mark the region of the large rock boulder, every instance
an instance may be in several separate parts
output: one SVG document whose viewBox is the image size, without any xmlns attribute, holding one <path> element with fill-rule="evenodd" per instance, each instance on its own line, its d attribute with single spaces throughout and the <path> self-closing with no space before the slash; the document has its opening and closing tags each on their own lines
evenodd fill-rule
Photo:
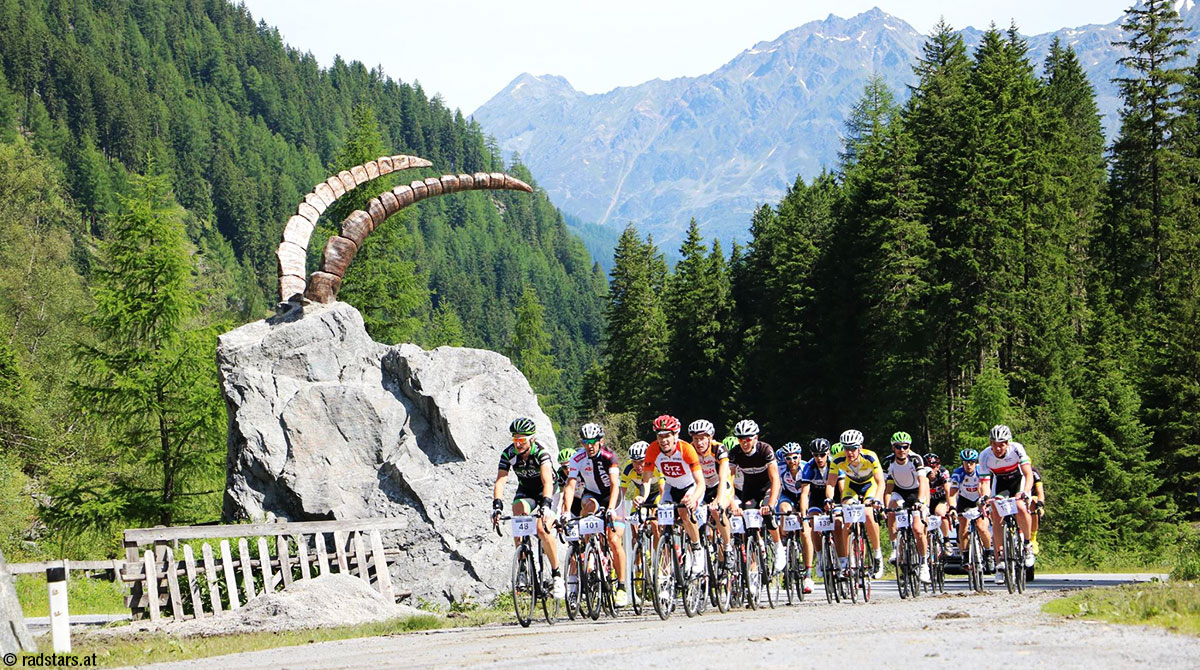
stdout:
<svg viewBox="0 0 1200 670">
<path fill-rule="evenodd" d="M 22 609 L 17 596 L 12 576 L 2 552 L 0 552 L 0 654 L 13 654 L 23 651 L 36 652 L 36 645 L 26 626 Z"/>
<path fill-rule="evenodd" d="M 406 554 L 394 573 L 400 584 L 422 597 L 443 600 L 485 595 L 507 586 L 512 544 L 498 539 L 490 527 L 491 491 L 500 450 L 508 444 L 507 424 L 517 415 L 534 417 L 545 439 L 554 445 L 552 426 L 524 376 L 503 355 L 482 350 L 444 346 L 428 352 L 412 344 L 388 346 L 370 340 L 359 312 L 345 303 L 296 307 L 273 318 L 248 324 L 219 337 L 217 356 L 229 423 L 225 519 L 317 520 L 398 517 L 407 525 L 387 539 Z"/>
</svg>

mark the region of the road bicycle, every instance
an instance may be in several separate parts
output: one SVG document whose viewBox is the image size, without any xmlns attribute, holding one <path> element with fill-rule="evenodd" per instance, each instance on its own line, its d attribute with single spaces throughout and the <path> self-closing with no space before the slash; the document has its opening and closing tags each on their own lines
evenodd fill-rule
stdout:
<svg viewBox="0 0 1200 670">
<path fill-rule="evenodd" d="M 981 521 L 981 509 L 977 506 L 966 510 L 961 514 L 967 521 L 967 539 L 965 555 L 963 559 L 963 569 L 968 579 L 968 585 L 974 592 L 981 593 L 985 592 L 985 548 L 979 528 Z"/>
<path fill-rule="evenodd" d="M 493 517 L 497 534 L 503 536 L 498 522 L 512 520 L 512 537 L 520 539 L 515 551 L 512 564 L 512 581 L 511 590 L 518 623 L 523 627 L 529 627 L 539 600 L 547 624 L 554 624 L 559 615 L 560 601 L 552 597 L 552 580 L 548 559 L 543 552 L 542 543 L 536 540 L 536 525 L 541 522 L 540 508 L 536 516 L 503 516 Z"/>
<path fill-rule="evenodd" d="M 866 514 L 875 512 L 862 503 L 850 502 L 842 506 L 843 521 L 847 528 L 848 540 L 848 565 L 846 574 L 850 581 L 850 601 L 856 603 L 860 594 L 864 602 L 869 602 L 871 594 L 873 568 L 867 539 Z"/>
<path fill-rule="evenodd" d="M 711 604 L 723 613 L 731 609 L 734 591 L 740 583 L 737 578 L 736 558 L 733 562 L 734 568 L 724 559 L 723 539 L 717 523 L 710 523 L 705 526 L 706 531 L 702 536 L 706 551 L 709 589 L 709 599 Z M 732 513 L 726 506 L 716 513 L 727 523 Z M 731 547 L 730 556 L 734 555 Z"/>
<path fill-rule="evenodd" d="M 921 591 L 921 585 L 919 579 L 920 558 L 918 552 L 915 533 L 912 527 L 913 508 L 906 504 L 903 509 L 889 510 L 889 514 L 893 517 L 896 530 L 896 561 L 895 572 L 900 598 L 918 597 Z"/>
<path fill-rule="evenodd" d="M 930 593 L 945 593 L 945 567 L 946 561 L 945 538 L 942 532 L 942 517 L 937 515 L 930 515 L 927 524 L 927 543 L 928 555 L 927 559 L 930 572 L 930 583 L 926 586 Z"/>
<path fill-rule="evenodd" d="M 653 525 L 645 512 L 651 507 L 642 506 L 633 510 L 630 531 L 634 533 L 631 539 L 630 572 L 630 604 L 635 614 L 641 615 L 646 608 L 646 604 L 653 599 L 651 574 L 653 562 L 654 540 Z"/>
<path fill-rule="evenodd" d="M 804 520 L 799 514 L 793 511 L 782 515 L 782 531 L 784 535 L 783 543 L 787 558 L 782 575 L 782 583 L 783 589 L 786 594 L 787 604 L 791 605 L 795 602 L 803 602 L 804 598 L 803 580 L 805 567 L 802 549 L 802 536 Z"/>
<path fill-rule="evenodd" d="M 762 604 L 763 595 L 767 598 L 769 606 L 774 607 L 769 581 L 772 575 L 772 567 L 773 556 L 769 554 L 762 537 L 763 516 L 757 507 L 743 509 L 742 515 L 731 518 L 736 534 L 735 549 L 737 553 L 741 571 L 741 584 L 743 591 L 743 600 L 749 609 L 758 609 Z"/>
<path fill-rule="evenodd" d="M 997 530 L 1002 533 L 1002 547 L 1003 557 L 997 556 L 997 570 L 1003 569 L 1006 588 L 1010 594 L 1016 592 L 1024 593 L 1026 586 L 1025 549 L 1024 542 L 1017 523 L 1016 516 L 1019 510 L 1016 497 L 995 497 L 990 500 L 1002 520 L 1002 528 Z"/>
<path fill-rule="evenodd" d="M 826 514 L 819 514 L 812 517 L 814 536 L 819 536 L 820 542 L 820 549 L 818 555 L 818 561 L 822 574 L 827 602 L 831 604 L 842 600 L 843 594 L 848 595 L 850 580 L 840 571 L 835 539 L 836 520 L 842 514 L 841 506 L 835 506 L 831 512 Z"/>
<path fill-rule="evenodd" d="M 598 620 L 602 611 L 607 613 L 610 617 L 616 617 L 618 608 L 615 602 L 615 592 L 619 585 L 621 577 L 616 573 L 611 549 L 606 531 L 611 526 L 605 519 L 603 508 L 595 514 L 583 517 L 578 520 L 580 540 L 579 550 L 581 554 L 579 579 L 581 607 L 593 621 Z"/>
<path fill-rule="evenodd" d="M 665 620 L 673 613 L 675 606 L 675 597 L 678 589 L 683 600 L 685 612 L 690 618 L 702 613 L 707 595 L 707 568 L 703 566 L 693 570 L 691 552 L 686 546 L 686 534 L 677 522 L 676 511 L 684 506 L 676 504 L 657 505 L 656 520 L 660 530 L 660 538 L 654 553 L 651 570 L 654 608 L 660 619 Z M 694 511 L 686 510 L 694 523 L 701 523 Z M 706 552 L 700 548 L 701 560 L 707 560 Z"/>
</svg>

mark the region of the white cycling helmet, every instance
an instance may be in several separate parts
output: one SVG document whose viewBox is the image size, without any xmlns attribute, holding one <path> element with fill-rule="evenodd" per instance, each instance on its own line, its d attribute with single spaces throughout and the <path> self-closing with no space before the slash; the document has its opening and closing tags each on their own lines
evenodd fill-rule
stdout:
<svg viewBox="0 0 1200 670">
<path fill-rule="evenodd" d="M 864 436 L 859 430 L 849 429 L 842 433 L 839 440 L 843 445 L 848 447 L 852 445 L 862 446 L 864 442 Z"/>
<path fill-rule="evenodd" d="M 759 434 L 760 430 L 758 425 L 755 421 L 748 419 L 737 422 L 733 431 L 735 437 L 740 438 L 755 436 Z"/>
<path fill-rule="evenodd" d="M 1012 433 L 1010 428 L 1007 425 L 999 424 L 992 427 L 990 433 L 990 439 L 994 442 L 1004 442 L 1012 440 Z"/>
<path fill-rule="evenodd" d="M 644 460 L 649 444 L 644 441 L 638 441 L 629 446 L 629 455 L 631 460 Z"/>
<path fill-rule="evenodd" d="M 604 437 L 604 430 L 602 426 L 596 423 L 587 423 L 580 427 L 579 435 L 581 439 L 588 440 L 592 440 L 602 438 Z"/>
<path fill-rule="evenodd" d="M 699 419 L 692 422 L 688 427 L 689 434 L 707 434 L 711 436 L 715 434 L 715 427 L 709 420 Z"/>
</svg>

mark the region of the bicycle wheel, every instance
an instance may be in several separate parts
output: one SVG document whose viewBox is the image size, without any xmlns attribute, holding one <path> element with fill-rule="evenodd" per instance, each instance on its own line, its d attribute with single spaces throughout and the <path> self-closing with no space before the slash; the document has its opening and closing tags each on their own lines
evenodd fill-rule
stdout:
<svg viewBox="0 0 1200 670">
<path fill-rule="evenodd" d="M 897 558 L 895 565 L 895 577 L 899 595 L 902 600 L 909 598 L 909 582 L 907 572 L 908 547 L 905 541 L 905 529 L 900 529 L 896 542 Z"/>
<path fill-rule="evenodd" d="M 763 590 L 769 608 L 774 609 L 779 598 L 779 591 L 778 586 L 781 575 L 774 571 L 775 545 L 768 537 L 761 540 L 762 549 L 760 555 L 760 573 L 763 577 Z"/>
<path fill-rule="evenodd" d="M 968 575 L 971 589 L 978 593 L 984 592 L 984 561 L 981 537 L 972 522 L 968 531 L 969 535 L 968 557 L 969 565 Z"/>
<path fill-rule="evenodd" d="M 745 541 L 745 551 L 742 575 L 746 606 L 751 610 L 759 608 L 762 583 L 762 575 L 761 570 L 762 564 L 760 556 L 761 548 L 757 536 L 748 534 Z"/>
<path fill-rule="evenodd" d="M 1026 583 L 1027 569 L 1024 564 L 1025 556 L 1025 550 L 1023 541 L 1019 535 L 1017 536 L 1018 550 L 1017 559 L 1015 562 L 1014 573 L 1016 580 L 1016 590 L 1020 593 L 1024 593 L 1026 589 Z"/>
<path fill-rule="evenodd" d="M 720 613 L 728 612 L 732 605 L 733 592 L 735 581 L 735 570 L 730 570 L 723 555 L 714 553 L 710 556 L 722 556 L 720 563 L 714 560 L 710 560 L 710 565 L 717 576 L 710 587 L 713 592 L 715 605 Z"/>
<path fill-rule="evenodd" d="M 1004 541 L 1003 539 L 1005 565 L 1004 566 L 1005 582 L 1007 590 L 1010 594 L 1015 593 L 1016 589 L 1015 578 L 1015 571 L 1016 559 L 1019 550 L 1017 549 L 1018 539 L 1015 527 L 1015 523 L 1010 523 L 1006 521 L 1004 528 Z"/>
<path fill-rule="evenodd" d="M 868 546 L 865 534 L 865 527 L 860 527 L 858 538 L 858 546 L 857 550 L 859 557 L 858 589 L 864 603 L 869 602 L 871 594 L 871 584 L 873 569 L 870 559 L 868 557 Z"/>
<path fill-rule="evenodd" d="M 822 544 L 820 558 L 826 598 L 828 603 L 840 602 L 838 578 L 837 573 L 837 562 L 836 553 L 833 543 L 832 533 L 823 533 L 822 538 Z"/>
<path fill-rule="evenodd" d="M 803 602 L 804 598 L 802 567 L 803 554 L 800 544 L 793 535 L 787 543 L 788 561 L 787 573 L 789 582 L 788 605 L 792 605 L 792 592 L 795 591 L 796 602 Z"/>
<path fill-rule="evenodd" d="M 615 591 L 618 584 L 612 559 L 606 547 L 599 551 L 601 571 L 601 601 L 602 609 L 612 618 L 617 617 L 617 610 L 615 602 Z"/>
<path fill-rule="evenodd" d="M 536 577 L 531 551 L 526 543 L 517 547 L 513 560 L 512 571 L 512 591 L 514 607 L 518 622 L 523 627 L 528 627 L 531 622 L 537 599 L 537 590 Z"/>
<path fill-rule="evenodd" d="M 906 535 L 907 551 L 907 577 L 909 581 L 909 588 L 910 592 L 914 598 L 918 598 L 922 590 L 922 585 L 919 578 L 920 572 L 920 556 L 917 549 L 915 532 L 910 529 Z"/>
<path fill-rule="evenodd" d="M 663 535 L 654 554 L 652 576 L 653 602 L 654 608 L 660 619 L 665 620 L 670 617 L 673 606 L 676 572 L 675 565 L 673 533 L 668 532 Z"/>
<path fill-rule="evenodd" d="M 552 586 L 552 580 L 548 557 L 539 550 L 538 552 L 539 562 L 538 571 L 540 588 L 539 589 L 539 597 L 541 601 L 543 614 L 547 624 L 554 625 L 560 616 L 561 600 L 553 597 Z"/>
<path fill-rule="evenodd" d="M 581 576 L 581 612 L 593 621 L 598 620 L 601 609 L 601 567 L 598 552 L 593 544 L 589 542 L 583 553 Z"/>
<path fill-rule="evenodd" d="M 564 569 L 566 589 L 564 604 L 568 619 L 574 620 L 579 612 L 581 576 L 580 554 L 577 545 L 571 544 Z"/>
<path fill-rule="evenodd" d="M 643 560 L 642 545 L 643 539 L 642 532 L 634 534 L 631 550 L 631 555 L 627 558 L 630 562 L 630 580 L 629 603 L 635 615 L 642 615 L 643 596 L 646 590 L 647 572 L 647 562 Z"/>
<path fill-rule="evenodd" d="M 694 565 L 689 565 L 689 573 L 683 576 L 683 596 L 685 612 L 689 618 L 696 616 L 702 612 L 707 588 L 707 565 L 703 566 L 701 570 L 697 572 Z M 706 554 L 703 559 L 707 560 Z"/>
</svg>

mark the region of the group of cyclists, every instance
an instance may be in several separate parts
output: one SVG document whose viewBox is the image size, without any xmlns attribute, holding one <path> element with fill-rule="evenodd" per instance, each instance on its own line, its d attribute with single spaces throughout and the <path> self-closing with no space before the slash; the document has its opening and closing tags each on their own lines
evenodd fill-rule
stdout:
<svg viewBox="0 0 1200 670">
<path fill-rule="evenodd" d="M 919 581 L 929 583 L 927 518 L 937 519 L 942 531 L 938 537 L 951 538 L 951 521 L 957 518 L 957 554 L 963 555 L 971 516 L 986 546 L 987 571 L 995 570 L 997 584 L 1003 583 L 1005 573 L 994 566 L 1005 559 L 999 533 L 989 532 L 1002 522 L 991 500 L 1002 497 L 1015 499 L 1017 521 L 1024 544 L 1024 568 L 1033 566 L 1038 517 L 1045 500 L 1040 479 L 1023 445 L 1013 440 L 1009 426 L 997 425 L 990 430 L 988 449 L 960 451 L 961 465 L 949 473 L 936 453 L 911 453 L 912 437 L 902 430 L 891 435 L 892 453 L 885 459 L 864 446 L 864 435 L 857 429 L 843 431 L 837 444 L 821 437 L 810 441 L 806 461 L 800 444 L 791 441 L 776 449 L 761 439 L 759 425 L 749 418 L 735 423 L 731 436 L 718 441 L 713 423 L 700 418 L 686 426 L 690 441 L 681 440 L 682 423 L 675 416 L 663 415 L 653 420 L 654 442 L 633 442 L 625 465 L 605 440 L 605 429 L 597 423 L 585 423 L 579 430 L 580 448 L 564 448 L 554 454 L 537 438 L 535 421 L 521 416 L 509 424 L 513 442 L 502 451 L 493 490 L 494 524 L 506 507 L 502 497 L 509 473 L 515 472 L 519 484 L 511 505 L 512 516 L 538 516 L 537 534 L 551 569 L 551 598 L 562 599 L 567 593 L 553 527 L 555 519 L 602 516 L 616 574 L 626 575 L 627 558 L 622 540 L 631 519 L 626 520 L 626 498 L 636 507 L 671 506 L 679 510 L 692 570 L 705 570 L 700 526 L 706 522 L 719 537 L 717 560 L 730 567 L 733 561 L 731 518 L 756 508 L 761 514 L 765 540 L 773 544 L 773 570 L 780 573 L 788 559 L 778 520 L 792 514 L 802 518 L 802 592 L 813 592 L 814 557 L 820 538 L 809 521 L 843 504 L 862 503 L 878 511 L 866 516 L 866 534 L 872 554 L 870 569 L 878 580 L 883 574 L 879 519 L 885 519 L 893 548 L 896 544 L 896 511 L 908 509 L 919 558 Z M 847 525 L 839 523 L 834 535 L 839 571 L 849 569 Z M 615 594 L 615 604 L 622 607 L 629 601 L 622 581 Z M 897 560 L 895 548 L 888 561 Z"/>
</svg>

